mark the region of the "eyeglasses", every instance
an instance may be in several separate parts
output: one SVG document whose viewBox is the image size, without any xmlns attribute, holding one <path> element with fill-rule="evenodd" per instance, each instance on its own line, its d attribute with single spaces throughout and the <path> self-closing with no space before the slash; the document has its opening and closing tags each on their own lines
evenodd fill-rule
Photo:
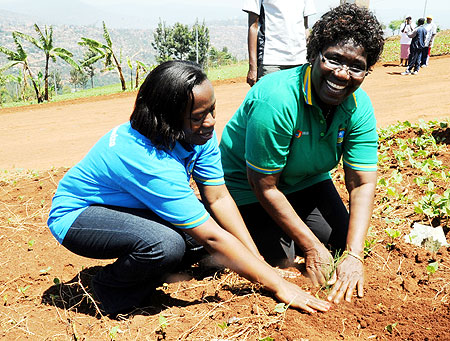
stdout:
<svg viewBox="0 0 450 341">
<path fill-rule="evenodd" d="M 328 68 L 332 70 L 340 70 L 342 69 L 346 71 L 351 77 L 357 79 L 361 79 L 368 75 L 369 72 L 367 70 L 352 66 L 350 66 L 350 67 L 335 60 L 324 57 L 321 51 L 319 51 L 319 57 L 320 57 L 323 64 Z"/>
</svg>

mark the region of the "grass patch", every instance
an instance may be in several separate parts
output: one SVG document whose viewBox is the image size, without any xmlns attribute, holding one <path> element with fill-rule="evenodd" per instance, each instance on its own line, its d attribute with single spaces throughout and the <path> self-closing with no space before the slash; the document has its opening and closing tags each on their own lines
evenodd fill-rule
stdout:
<svg viewBox="0 0 450 341">
<path fill-rule="evenodd" d="M 223 66 L 215 68 L 211 68 L 207 70 L 208 79 L 212 81 L 217 80 L 221 80 L 237 78 L 246 76 L 248 69 L 248 61 L 241 61 L 234 64 L 228 65 Z"/>
</svg>

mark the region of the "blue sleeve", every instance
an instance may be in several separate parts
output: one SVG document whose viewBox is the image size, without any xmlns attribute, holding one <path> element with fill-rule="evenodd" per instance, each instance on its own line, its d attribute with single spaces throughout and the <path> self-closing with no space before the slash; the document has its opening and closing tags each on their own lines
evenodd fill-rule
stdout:
<svg viewBox="0 0 450 341">
<path fill-rule="evenodd" d="M 222 167 L 220 150 L 219 150 L 217 137 L 215 131 L 213 136 L 204 146 L 199 146 L 196 148 L 202 148 L 196 162 L 193 172 L 193 179 L 198 183 L 206 185 L 220 185 L 225 184 L 223 171 Z"/>
</svg>

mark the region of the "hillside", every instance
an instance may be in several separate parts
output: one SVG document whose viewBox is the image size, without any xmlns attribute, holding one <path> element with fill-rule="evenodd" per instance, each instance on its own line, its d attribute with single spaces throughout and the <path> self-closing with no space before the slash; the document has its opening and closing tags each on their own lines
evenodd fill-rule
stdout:
<svg viewBox="0 0 450 341">
<path fill-rule="evenodd" d="M 151 45 L 153 38 L 153 29 L 120 29 L 110 28 L 106 22 L 110 34 L 117 54 L 121 53 L 125 76 L 129 79 L 129 70 L 126 64 L 126 57 L 132 57 L 147 64 L 153 64 L 155 60 L 155 51 Z M 247 58 L 246 35 L 246 22 L 239 20 L 224 20 L 207 23 L 210 31 L 210 41 L 212 46 L 221 49 L 226 46 L 232 55 L 236 56 L 240 60 Z M 85 50 L 77 44 L 83 36 L 103 41 L 101 21 L 93 25 L 53 25 L 54 33 L 54 46 L 66 48 L 74 54 L 76 60 L 81 59 Z M 14 44 L 11 33 L 16 30 L 36 37 L 33 25 L 35 23 L 30 16 L 20 15 L 12 12 L 2 11 L 0 15 L 0 45 L 15 50 Z M 31 66 L 36 70 L 43 67 L 43 54 L 30 44 L 24 43 L 29 52 Z M 51 69 L 59 71 L 64 82 L 68 82 L 70 67 L 62 61 L 58 60 L 50 65 Z M 97 75 L 96 80 L 97 85 L 103 84 L 118 83 L 115 73 Z M 4 65 L 6 61 L 5 55 L 0 54 L 0 65 Z M 38 21 L 36 23 L 43 29 L 47 23 Z M 99 63 L 98 68 L 102 67 Z"/>
</svg>

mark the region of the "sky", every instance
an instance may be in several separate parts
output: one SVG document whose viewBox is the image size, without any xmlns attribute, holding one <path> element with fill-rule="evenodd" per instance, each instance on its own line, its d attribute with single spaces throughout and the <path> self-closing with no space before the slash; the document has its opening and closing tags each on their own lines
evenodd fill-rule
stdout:
<svg viewBox="0 0 450 341">
<path fill-rule="evenodd" d="M 177 21 L 186 24 L 192 24 L 196 19 L 209 21 L 214 20 L 238 18 L 246 18 L 246 14 L 241 10 L 242 0 L 0 0 L 0 12 L 4 10 L 23 13 L 32 16 L 38 16 L 52 24 L 70 23 L 77 24 L 97 24 L 106 18 L 112 21 L 107 26 L 127 28 L 154 28 L 158 22 L 160 18 L 170 24 Z M 376 14 L 381 22 L 388 25 L 391 20 L 400 19 L 410 14 L 414 20 L 424 15 L 433 14 L 435 23 L 443 29 L 450 28 L 450 0 L 370 0 L 370 7 Z M 314 22 L 328 9 L 339 4 L 339 0 L 315 0 L 318 15 L 312 17 L 310 22 Z M 103 17 L 99 18 L 100 12 Z"/>
</svg>

